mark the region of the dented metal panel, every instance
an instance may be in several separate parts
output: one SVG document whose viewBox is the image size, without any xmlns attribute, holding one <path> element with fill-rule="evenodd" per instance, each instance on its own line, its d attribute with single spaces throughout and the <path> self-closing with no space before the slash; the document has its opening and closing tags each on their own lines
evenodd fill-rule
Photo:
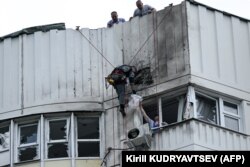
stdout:
<svg viewBox="0 0 250 167">
<path fill-rule="evenodd" d="M 218 85 L 222 85 L 236 89 L 241 92 L 249 94 L 250 90 L 250 80 L 249 75 L 250 65 L 250 25 L 249 21 L 244 20 L 238 17 L 226 14 L 219 11 L 213 10 L 202 5 L 197 5 L 187 2 L 187 8 L 189 44 L 191 71 L 193 77 L 193 81 L 198 83 L 199 79 L 204 80 L 203 86 L 206 87 L 212 82 Z M 210 88 L 221 91 L 217 85 Z M 232 95 L 239 96 L 241 95 L 231 93 Z M 198 79 L 194 78 L 198 76 Z M 230 93 L 229 91 L 224 93 Z"/>
</svg>

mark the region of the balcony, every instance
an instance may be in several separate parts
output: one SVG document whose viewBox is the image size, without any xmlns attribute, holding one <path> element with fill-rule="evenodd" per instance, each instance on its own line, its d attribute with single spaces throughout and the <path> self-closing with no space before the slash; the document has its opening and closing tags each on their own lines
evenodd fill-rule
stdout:
<svg viewBox="0 0 250 167">
<path fill-rule="evenodd" d="M 222 150 L 250 150 L 250 138 L 248 135 L 231 130 L 214 124 L 208 123 L 204 121 L 197 119 L 193 118 L 164 127 L 160 128 L 160 132 L 155 134 L 154 137 L 151 149 L 154 150 L 215 150 L 213 151 Z"/>
</svg>

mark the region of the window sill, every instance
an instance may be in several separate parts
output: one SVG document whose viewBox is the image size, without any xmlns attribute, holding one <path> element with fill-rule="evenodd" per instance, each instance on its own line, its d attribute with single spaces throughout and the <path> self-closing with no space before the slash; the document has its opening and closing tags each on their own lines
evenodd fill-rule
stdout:
<svg viewBox="0 0 250 167">
<path fill-rule="evenodd" d="M 75 160 L 101 160 L 101 158 L 99 157 L 76 157 Z"/>
<path fill-rule="evenodd" d="M 44 161 L 56 161 L 67 160 L 71 160 L 73 158 L 71 157 L 65 157 L 63 158 L 56 158 L 44 159 Z"/>
<path fill-rule="evenodd" d="M 27 164 L 36 162 L 40 162 L 40 159 L 36 159 L 34 160 L 29 160 L 20 162 L 16 162 L 13 164 L 17 165 L 22 164 Z"/>
</svg>

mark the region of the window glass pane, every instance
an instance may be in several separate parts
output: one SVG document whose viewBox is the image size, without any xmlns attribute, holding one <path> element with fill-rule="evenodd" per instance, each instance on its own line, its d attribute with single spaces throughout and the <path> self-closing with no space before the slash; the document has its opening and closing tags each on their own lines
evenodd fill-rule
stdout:
<svg viewBox="0 0 250 167">
<path fill-rule="evenodd" d="M 9 127 L 3 127 L 1 128 L 0 129 L 0 151 L 5 149 L 9 148 L 9 140 L 10 142 L 9 138 L 10 140 Z"/>
<path fill-rule="evenodd" d="M 50 132 L 50 140 L 55 140 L 66 139 L 67 137 L 67 121 L 65 120 L 60 120 L 56 121 L 51 121 L 49 122 Z"/>
<path fill-rule="evenodd" d="M 78 157 L 99 157 L 100 153 L 99 148 L 99 142 L 78 142 Z"/>
<path fill-rule="evenodd" d="M 163 122 L 167 122 L 169 124 L 177 122 L 178 116 L 178 111 L 179 101 L 176 99 L 171 99 L 171 100 L 164 98 L 162 98 L 162 118 Z"/>
<path fill-rule="evenodd" d="M 37 151 L 38 147 L 36 146 L 31 146 L 33 147 L 29 147 L 19 148 L 19 154 L 18 158 L 19 156 L 19 161 L 24 161 L 37 159 L 38 158 Z"/>
<path fill-rule="evenodd" d="M 227 116 L 223 117 L 225 118 L 225 127 L 236 131 L 239 131 L 239 120 L 237 119 L 232 118 Z"/>
<path fill-rule="evenodd" d="M 37 125 L 32 125 L 30 126 L 20 127 L 20 144 L 35 143 L 37 142 Z"/>
<path fill-rule="evenodd" d="M 143 102 L 143 107 L 147 115 L 153 120 L 155 119 L 153 118 L 157 115 L 159 115 L 158 108 L 158 100 L 156 99 L 150 99 L 150 100 Z M 146 123 L 145 119 L 143 119 L 143 123 Z"/>
<path fill-rule="evenodd" d="M 224 101 L 224 110 L 231 113 L 238 115 L 237 105 L 229 103 Z"/>
<path fill-rule="evenodd" d="M 48 158 L 57 158 L 68 157 L 69 154 L 68 153 L 69 149 L 68 151 L 68 144 L 66 143 L 56 143 L 54 144 L 48 144 Z"/>
<path fill-rule="evenodd" d="M 216 101 L 202 96 L 196 96 L 197 113 L 198 120 L 199 119 L 201 119 L 208 122 L 213 123 L 217 123 L 216 112 L 217 114 Z"/>
<path fill-rule="evenodd" d="M 78 118 L 77 121 L 78 139 L 99 139 L 99 118 Z"/>
</svg>

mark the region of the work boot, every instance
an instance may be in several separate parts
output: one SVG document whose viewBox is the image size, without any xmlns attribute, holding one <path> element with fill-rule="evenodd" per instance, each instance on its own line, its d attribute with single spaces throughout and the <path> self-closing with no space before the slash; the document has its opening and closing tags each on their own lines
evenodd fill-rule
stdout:
<svg viewBox="0 0 250 167">
<path fill-rule="evenodd" d="M 127 116 L 126 115 L 124 108 L 124 105 L 120 105 L 120 111 L 123 117 Z"/>
</svg>

